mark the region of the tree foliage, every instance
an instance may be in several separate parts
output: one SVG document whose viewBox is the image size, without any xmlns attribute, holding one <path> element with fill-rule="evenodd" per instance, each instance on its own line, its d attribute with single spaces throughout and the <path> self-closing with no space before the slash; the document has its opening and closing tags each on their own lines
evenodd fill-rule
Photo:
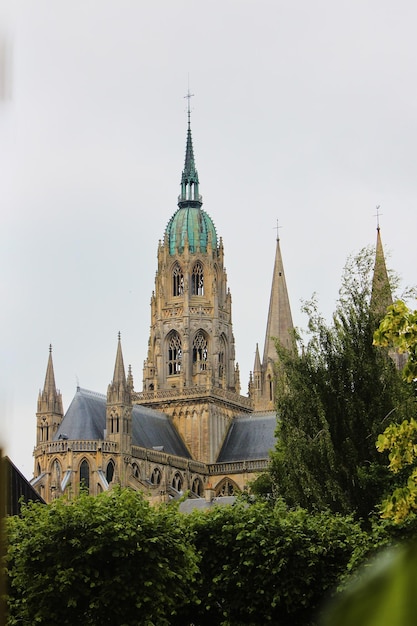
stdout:
<svg viewBox="0 0 417 626">
<path fill-rule="evenodd" d="M 406 414 L 411 398 L 410 391 L 401 379 L 387 350 L 373 345 L 373 334 L 379 321 L 374 313 L 378 306 L 371 306 L 373 254 L 368 248 L 348 262 L 345 268 L 339 299 L 331 324 L 327 325 L 318 312 L 314 301 L 305 306 L 309 317 L 310 340 L 300 353 L 277 346 L 280 364 L 277 371 L 278 444 L 272 458 L 272 474 L 277 490 L 291 505 L 300 505 L 308 509 L 329 507 L 334 511 L 347 512 L 354 511 L 366 518 L 387 489 L 389 478 L 382 458 L 377 454 L 374 442 L 395 413 L 398 418 Z"/>
<path fill-rule="evenodd" d="M 102 624 L 130 626 L 171 624 L 177 609 L 192 599 L 193 580 L 197 569 L 195 553 L 189 542 L 189 534 L 183 518 L 171 507 L 152 508 L 137 491 L 116 489 L 94 497 L 83 494 L 71 503 L 59 498 L 49 505 L 33 504 L 24 507 L 21 517 L 10 518 L 8 526 L 9 544 L 8 564 L 10 626 L 17 624 L 59 624 L 71 626 L 78 623 L 88 626 Z"/>
<path fill-rule="evenodd" d="M 198 626 L 234 626 L 270 624 L 309 626 L 316 623 L 316 614 L 325 597 L 331 593 L 357 551 L 366 543 L 366 536 L 354 519 L 324 512 L 312 515 L 302 510 L 288 511 L 280 501 L 275 508 L 264 502 L 249 504 L 242 502 L 232 507 L 214 507 L 207 511 L 197 511 L 190 515 L 188 523 L 193 527 L 195 547 L 201 558 L 199 583 L 197 590 L 200 600 L 199 604 L 191 608 L 191 621 Z M 190 623 L 184 619 L 183 624 Z"/>
<path fill-rule="evenodd" d="M 401 422 L 389 425 L 383 433 L 377 438 L 377 448 L 379 452 L 389 451 L 389 469 L 395 474 L 402 473 L 404 477 L 402 482 L 382 504 L 382 516 L 400 524 L 417 513 L 417 421 L 413 416 Z M 403 301 L 398 301 L 391 306 L 374 335 L 374 343 L 378 345 L 393 348 L 407 355 L 407 360 L 403 370 L 403 378 L 414 387 L 417 376 L 417 311 L 411 312 Z M 412 414 L 415 414 L 415 406 L 412 406 Z"/>
<path fill-rule="evenodd" d="M 406 381 L 410 383 L 417 379 L 417 311 L 411 312 L 403 301 L 399 300 L 389 307 L 386 315 L 374 333 L 374 344 L 380 346 L 391 347 L 408 356 L 402 373 Z"/>
</svg>

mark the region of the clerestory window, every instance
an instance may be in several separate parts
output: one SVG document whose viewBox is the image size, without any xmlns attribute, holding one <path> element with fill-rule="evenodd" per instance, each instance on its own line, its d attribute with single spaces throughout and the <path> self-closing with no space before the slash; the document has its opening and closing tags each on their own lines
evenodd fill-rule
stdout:
<svg viewBox="0 0 417 626">
<path fill-rule="evenodd" d="M 174 489 L 179 492 L 181 491 L 182 487 L 182 479 L 181 475 L 177 472 L 176 472 L 172 480 L 172 482 L 171 484 Z"/>
<path fill-rule="evenodd" d="M 79 473 L 79 479 L 80 485 L 88 490 L 89 490 L 90 484 L 90 471 L 88 462 L 84 459 L 81 464 L 80 466 Z"/>
<path fill-rule="evenodd" d="M 157 467 L 155 467 L 151 475 L 151 477 L 150 479 L 152 484 L 157 485 L 161 484 L 162 476 L 161 470 Z"/>
</svg>

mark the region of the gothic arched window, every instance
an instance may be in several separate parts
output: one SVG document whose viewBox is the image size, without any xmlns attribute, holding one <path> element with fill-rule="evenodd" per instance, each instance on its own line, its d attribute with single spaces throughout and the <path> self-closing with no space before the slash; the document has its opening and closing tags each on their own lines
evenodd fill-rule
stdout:
<svg viewBox="0 0 417 626">
<path fill-rule="evenodd" d="M 179 374 L 181 370 L 182 352 L 182 348 L 181 339 L 178 333 L 174 331 L 170 335 L 168 339 L 168 376 Z"/>
<path fill-rule="evenodd" d="M 106 479 L 109 484 L 112 482 L 114 474 L 115 468 L 114 463 L 111 459 L 107 465 L 106 472 Z"/>
<path fill-rule="evenodd" d="M 193 364 L 197 364 L 197 371 L 203 371 L 207 369 L 208 352 L 208 348 L 207 339 L 204 333 L 200 329 L 196 335 L 193 342 L 193 348 L 192 353 L 193 357 Z"/>
<path fill-rule="evenodd" d="M 135 463 L 133 463 L 132 468 L 132 472 L 134 477 L 139 479 L 140 477 L 140 473 L 138 465 Z"/>
<path fill-rule="evenodd" d="M 224 478 L 216 488 L 216 496 L 220 497 L 237 495 L 240 491 L 236 484 L 230 478 Z"/>
<path fill-rule="evenodd" d="M 172 274 L 173 278 L 173 296 L 183 295 L 184 291 L 184 279 L 183 272 L 179 264 L 180 263 L 175 263 Z"/>
<path fill-rule="evenodd" d="M 84 459 L 81 464 L 80 466 L 79 473 L 79 481 L 81 486 L 89 490 L 90 484 L 90 470 L 89 465 L 86 459 Z"/>
<path fill-rule="evenodd" d="M 201 479 L 197 477 L 193 480 L 192 485 L 191 491 L 196 495 L 201 497 L 203 494 L 203 487 Z"/>
<path fill-rule="evenodd" d="M 218 365 L 218 371 L 219 379 L 221 382 L 225 374 L 226 352 L 226 343 L 224 337 L 221 337 L 220 340 L 219 344 Z"/>
<path fill-rule="evenodd" d="M 161 484 L 162 476 L 161 470 L 157 467 L 155 467 L 151 475 L 151 477 L 150 479 L 152 484 L 157 485 Z"/>
<path fill-rule="evenodd" d="M 201 296 L 204 295 L 204 274 L 202 262 L 198 261 L 194 265 L 192 270 L 191 281 L 191 295 L 197 295 Z"/>
<path fill-rule="evenodd" d="M 172 480 L 172 482 L 171 484 L 174 489 L 179 492 L 182 488 L 182 478 L 179 472 L 176 472 Z"/>
<path fill-rule="evenodd" d="M 269 394 L 269 400 L 272 401 L 273 399 L 273 383 L 272 379 L 270 375 L 268 375 Z"/>
</svg>

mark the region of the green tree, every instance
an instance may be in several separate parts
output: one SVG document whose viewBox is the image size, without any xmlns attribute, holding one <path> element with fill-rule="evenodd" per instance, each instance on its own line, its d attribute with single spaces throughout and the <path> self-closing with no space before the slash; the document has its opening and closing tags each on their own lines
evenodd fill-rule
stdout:
<svg viewBox="0 0 417 626">
<path fill-rule="evenodd" d="M 200 603 L 190 609 L 189 621 L 184 617 L 183 625 L 191 621 L 197 626 L 235 626 L 269 624 L 309 626 L 316 623 L 316 614 L 326 596 L 330 595 L 358 549 L 367 543 L 367 536 L 353 519 L 324 512 L 312 515 L 302 510 L 290 511 L 280 502 L 274 507 L 264 502 L 249 503 L 241 502 L 233 506 L 220 506 L 190 514 L 188 521 L 194 532 L 195 547 L 201 558 L 198 591 Z"/>
<path fill-rule="evenodd" d="M 389 451 L 389 469 L 395 474 L 401 477 L 401 483 L 382 504 L 382 516 L 392 520 L 396 523 L 401 523 L 415 516 L 417 512 L 417 420 L 412 416 L 402 422 L 389 425 L 383 433 L 379 435 L 376 446 L 379 452 Z M 417 377 L 417 311 L 411 312 L 403 301 L 398 301 L 391 306 L 374 335 L 374 344 L 395 349 L 408 356 L 403 371 L 403 377 L 414 388 Z M 411 409 L 411 414 L 415 416 L 415 404 Z"/>
<path fill-rule="evenodd" d="M 389 485 L 389 475 L 383 461 L 376 452 L 374 442 L 395 414 L 397 418 L 406 415 L 411 395 L 385 349 L 373 345 L 373 334 L 379 321 L 376 315 L 375 295 L 372 291 L 373 254 L 368 248 L 348 262 L 345 269 L 336 310 L 329 326 L 318 313 L 315 301 L 305 306 L 309 317 L 310 340 L 300 353 L 287 351 L 277 345 L 280 363 L 277 374 L 278 445 L 272 456 L 272 475 L 276 489 L 291 505 L 299 505 L 308 509 L 328 507 L 332 510 L 346 513 L 353 511 L 366 519 Z"/>
<path fill-rule="evenodd" d="M 7 564 L 10 595 L 9 599 L 10 625 L 57 624 L 72 626 L 77 623 L 89 626 L 100 624 L 131 626 L 158 624 L 162 626 L 171 624 L 178 608 L 193 599 L 193 582 L 197 569 L 196 556 L 189 540 L 189 533 L 183 517 L 172 506 L 151 507 L 140 494 L 131 490 L 115 489 L 95 497 L 84 494 L 70 503 L 60 498 L 49 505 L 33 504 L 23 508 L 22 516 L 8 519 L 9 552 Z"/>
</svg>

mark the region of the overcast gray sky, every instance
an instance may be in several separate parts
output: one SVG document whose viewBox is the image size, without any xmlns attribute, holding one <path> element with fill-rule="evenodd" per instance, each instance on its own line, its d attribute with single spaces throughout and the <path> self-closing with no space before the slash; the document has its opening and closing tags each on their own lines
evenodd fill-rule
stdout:
<svg viewBox="0 0 417 626">
<path fill-rule="evenodd" d="M 136 390 L 142 389 L 142 365 L 146 356 L 150 322 L 150 299 L 154 284 L 157 245 L 176 206 L 186 141 L 186 91 L 190 80 L 194 148 L 204 205 L 224 242 L 225 260 L 232 297 L 236 354 L 241 370 L 242 393 L 246 393 L 257 341 L 263 347 L 274 256 L 277 218 L 294 323 L 302 329 L 307 324 L 299 305 L 317 291 L 321 311 L 328 319 L 334 309 L 345 259 L 376 240 L 376 205 L 381 205 L 381 232 L 389 266 L 399 273 L 402 286 L 416 284 L 417 179 L 416 164 L 417 126 L 417 3 L 413 0 L 285 0 L 154 0 L 60 0 L 4 0 L 0 7 L 0 180 L 1 329 L 0 436 L 7 453 L 28 478 L 32 476 L 37 394 L 43 385 L 50 342 L 53 346 L 56 381 L 67 409 L 78 383 L 83 387 L 105 393 L 112 376 L 119 329 L 121 333 L 125 364 L 132 363 Z"/>
</svg>

